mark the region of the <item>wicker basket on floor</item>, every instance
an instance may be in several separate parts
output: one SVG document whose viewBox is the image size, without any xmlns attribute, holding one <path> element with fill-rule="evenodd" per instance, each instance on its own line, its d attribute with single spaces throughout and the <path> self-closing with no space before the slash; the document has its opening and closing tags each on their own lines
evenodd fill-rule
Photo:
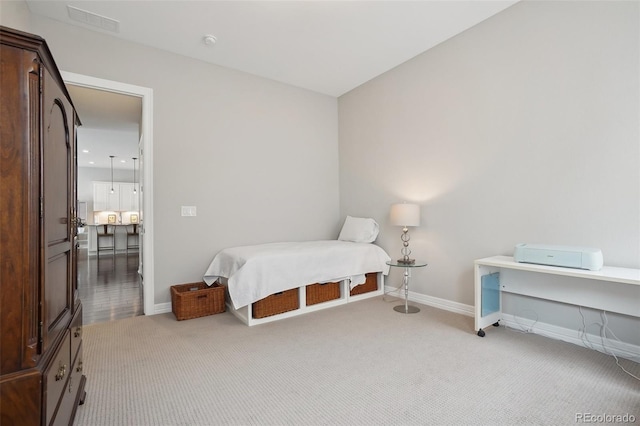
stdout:
<svg viewBox="0 0 640 426">
<path fill-rule="evenodd" d="M 273 294 L 252 304 L 252 317 L 256 319 L 262 318 L 298 309 L 299 307 L 299 288 L 292 289 Z"/>
<path fill-rule="evenodd" d="M 350 295 L 353 296 L 378 290 L 377 278 L 378 274 L 374 272 L 375 273 L 369 273 L 365 274 L 366 278 L 366 282 L 362 284 L 355 287 L 350 291 Z"/>
<path fill-rule="evenodd" d="M 170 286 L 171 292 L 172 310 L 177 320 L 185 320 L 225 312 L 226 307 L 225 302 L 225 286 L 216 282 L 210 286 L 203 282 Z"/>
<path fill-rule="evenodd" d="M 340 282 L 329 282 L 327 283 L 319 283 L 308 285 L 306 287 L 306 305 L 308 306 L 332 300 L 340 298 Z"/>
</svg>

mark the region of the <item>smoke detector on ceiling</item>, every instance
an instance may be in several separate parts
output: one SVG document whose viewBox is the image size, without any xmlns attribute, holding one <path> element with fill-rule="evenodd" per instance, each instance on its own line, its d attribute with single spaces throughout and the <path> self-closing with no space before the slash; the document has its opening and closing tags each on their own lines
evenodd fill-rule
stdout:
<svg viewBox="0 0 640 426">
<path fill-rule="evenodd" d="M 208 46 L 214 46 L 217 40 L 215 36 L 211 35 L 205 35 L 203 38 L 204 43 Z"/>
</svg>

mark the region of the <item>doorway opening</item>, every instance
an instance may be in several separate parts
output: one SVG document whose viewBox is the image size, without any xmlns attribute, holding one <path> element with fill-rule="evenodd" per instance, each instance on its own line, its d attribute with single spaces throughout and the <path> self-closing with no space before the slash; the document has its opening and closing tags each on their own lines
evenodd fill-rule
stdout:
<svg viewBox="0 0 640 426">
<path fill-rule="evenodd" d="M 153 90 L 149 88 L 67 72 L 60 72 L 67 85 L 75 86 L 139 98 L 141 102 L 139 153 L 138 163 L 140 200 L 137 230 L 139 234 L 138 265 L 132 268 L 139 274 L 142 285 L 143 311 L 144 315 L 151 315 L 155 313 L 154 280 L 153 282 L 154 266 L 153 226 Z M 102 254 L 96 252 L 97 262 L 102 262 Z M 117 261 L 115 252 L 111 263 L 114 267 Z M 128 269 L 132 269 L 130 264 L 127 264 Z M 124 262 L 129 262 L 125 256 Z M 112 241 L 115 245 L 115 236 Z"/>
</svg>

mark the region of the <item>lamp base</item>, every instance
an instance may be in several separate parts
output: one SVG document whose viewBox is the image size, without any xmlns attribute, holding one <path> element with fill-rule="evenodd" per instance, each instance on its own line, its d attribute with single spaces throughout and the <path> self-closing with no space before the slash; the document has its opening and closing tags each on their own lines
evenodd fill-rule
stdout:
<svg viewBox="0 0 640 426">
<path fill-rule="evenodd" d="M 399 305 L 392 308 L 397 312 L 407 314 L 416 313 L 420 312 L 420 308 L 410 305 L 407 306 L 403 305 Z"/>
<path fill-rule="evenodd" d="M 400 258 L 402 259 L 398 259 L 397 262 L 399 264 L 405 264 L 410 265 L 415 264 L 415 259 L 408 259 Z"/>
</svg>

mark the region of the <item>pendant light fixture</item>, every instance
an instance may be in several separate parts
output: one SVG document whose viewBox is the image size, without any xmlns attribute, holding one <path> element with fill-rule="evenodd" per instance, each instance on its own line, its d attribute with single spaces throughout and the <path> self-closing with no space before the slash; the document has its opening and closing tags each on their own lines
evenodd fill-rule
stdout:
<svg viewBox="0 0 640 426">
<path fill-rule="evenodd" d="M 134 185 L 133 192 L 135 194 L 137 193 L 136 186 L 136 162 L 137 158 L 135 157 L 132 158 L 133 162 L 133 181 Z"/>
<path fill-rule="evenodd" d="M 114 187 L 113 174 L 113 158 L 116 156 L 110 155 L 111 169 L 111 187 L 110 191 L 113 195 L 114 191 Z"/>
</svg>

